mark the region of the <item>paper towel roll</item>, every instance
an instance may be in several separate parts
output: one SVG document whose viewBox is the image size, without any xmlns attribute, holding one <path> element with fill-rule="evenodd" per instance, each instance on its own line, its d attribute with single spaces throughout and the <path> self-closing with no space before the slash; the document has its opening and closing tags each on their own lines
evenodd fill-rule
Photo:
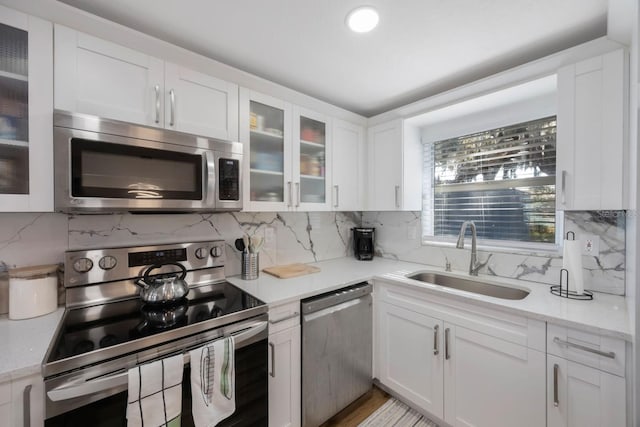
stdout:
<svg viewBox="0 0 640 427">
<path fill-rule="evenodd" d="M 583 272 L 582 265 L 581 242 L 578 240 L 564 240 L 563 255 L 563 268 L 569 271 L 568 290 L 577 293 L 578 295 L 582 295 L 584 291 Z"/>
</svg>

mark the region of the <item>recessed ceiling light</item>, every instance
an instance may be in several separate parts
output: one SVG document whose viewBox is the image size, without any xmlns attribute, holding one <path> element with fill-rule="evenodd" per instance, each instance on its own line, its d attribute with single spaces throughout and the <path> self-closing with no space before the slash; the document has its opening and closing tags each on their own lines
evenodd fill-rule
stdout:
<svg viewBox="0 0 640 427">
<path fill-rule="evenodd" d="M 347 15 L 346 22 L 349 28 L 353 31 L 359 33 L 364 33 L 373 30 L 377 25 L 379 21 L 379 16 L 377 12 L 374 8 L 366 6 L 360 7 L 353 10 Z"/>
</svg>

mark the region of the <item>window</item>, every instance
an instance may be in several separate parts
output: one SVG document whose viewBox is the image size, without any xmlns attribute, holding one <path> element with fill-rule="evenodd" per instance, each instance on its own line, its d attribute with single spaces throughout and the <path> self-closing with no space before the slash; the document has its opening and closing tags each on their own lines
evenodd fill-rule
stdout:
<svg viewBox="0 0 640 427">
<path fill-rule="evenodd" d="M 543 246 L 556 243 L 555 179 L 556 161 L 556 116 L 536 120 L 436 142 L 423 143 L 424 155 L 423 178 L 423 208 L 422 212 L 423 238 L 424 242 L 447 241 L 457 236 L 463 221 L 472 220 L 476 223 L 478 238 L 485 240 L 484 244 L 502 246 Z"/>
</svg>

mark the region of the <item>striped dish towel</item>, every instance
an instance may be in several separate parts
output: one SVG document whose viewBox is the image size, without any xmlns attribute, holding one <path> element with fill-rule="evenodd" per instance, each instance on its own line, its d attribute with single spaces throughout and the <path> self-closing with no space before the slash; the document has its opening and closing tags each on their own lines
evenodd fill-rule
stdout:
<svg viewBox="0 0 640 427">
<path fill-rule="evenodd" d="M 169 358 L 146 364 L 140 365 L 128 371 L 127 426 L 132 427 L 180 427 L 181 423 L 183 365 L 184 358 L 181 354 Z"/>
<path fill-rule="evenodd" d="M 231 415 L 235 412 L 235 377 L 234 354 L 234 338 L 232 336 L 214 341 L 211 345 L 209 345 L 190 351 L 191 365 L 192 411 L 195 427 L 212 427 Z"/>
</svg>

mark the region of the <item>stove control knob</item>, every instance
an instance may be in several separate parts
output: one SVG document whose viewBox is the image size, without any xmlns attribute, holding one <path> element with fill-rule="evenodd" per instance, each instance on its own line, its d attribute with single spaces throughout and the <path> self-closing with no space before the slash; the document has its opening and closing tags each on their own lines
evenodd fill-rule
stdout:
<svg viewBox="0 0 640 427">
<path fill-rule="evenodd" d="M 222 248 L 219 246 L 214 246 L 211 250 L 211 256 L 216 257 L 220 257 L 222 254 Z"/>
<path fill-rule="evenodd" d="M 195 255 L 197 259 L 204 259 L 208 256 L 208 252 L 206 247 L 199 247 L 201 248 L 197 248 L 195 252 Z"/>
<path fill-rule="evenodd" d="M 93 262 L 91 259 L 87 258 L 80 258 L 73 263 L 73 269 L 78 273 L 85 273 L 89 271 L 93 268 Z"/>
<path fill-rule="evenodd" d="M 117 261 L 115 257 L 108 255 L 103 257 L 99 260 L 99 267 L 103 270 L 110 270 L 114 268 L 117 264 Z"/>
</svg>

